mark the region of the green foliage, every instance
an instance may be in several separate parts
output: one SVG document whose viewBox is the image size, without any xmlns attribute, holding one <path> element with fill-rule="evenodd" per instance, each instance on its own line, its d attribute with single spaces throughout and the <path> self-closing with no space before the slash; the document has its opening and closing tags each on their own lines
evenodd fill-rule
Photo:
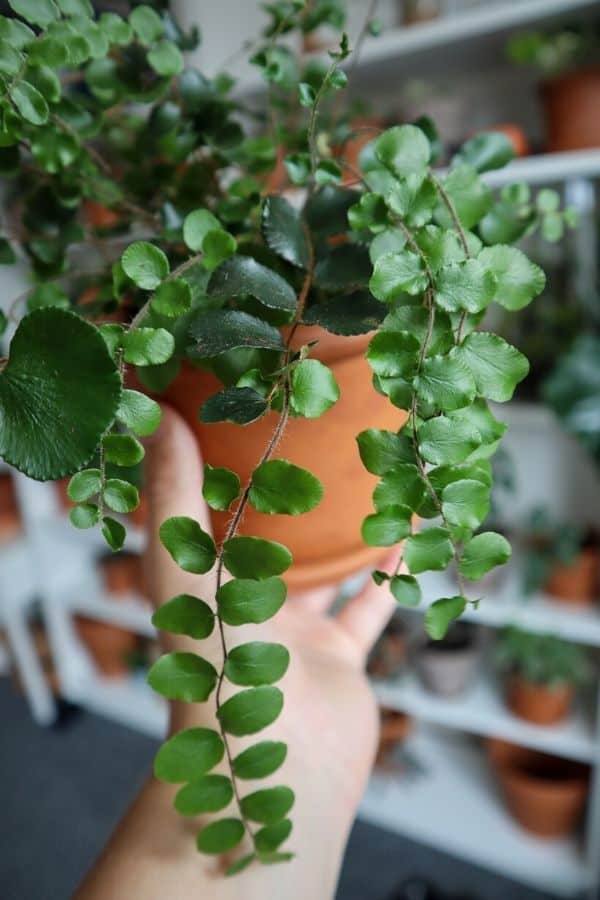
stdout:
<svg viewBox="0 0 600 900">
<path fill-rule="evenodd" d="M 283 645 L 279 644 L 260 642 L 251 642 L 234 648 L 229 651 L 224 670 L 228 680 L 235 684 L 246 686 L 257 686 L 265 684 L 272 684 L 284 676 L 289 664 L 289 652 Z"/>
<path fill-rule="evenodd" d="M 267 825 L 272 825 L 283 819 L 292 807 L 295 799 L 292 790 L 284 786 L 258 790 L 242 798 L 242 809 L 245 815 L 252 821 Z"/>
<path fill-rule="evenodd" d="M 586 681 L 591 674 L 588 655 L 585 649 L 578 645 L 570 643 L 552 634 L 540 634 L 528 632 L 515 626 L 509 626 L 500 633 L 495 655 L 498 666 L 507 673 L 515 675 L 535 684 L 545 685 L 552 688 L 567 684 L 578 685 Z"/>
<path fill-rule="evenodd" d="M 238 693 L 231 697 L 221 705 L 217 713 L 220 723 L 226 732 L 235 736 L 244 736 L 256 733 L 275 721 L 283 708 L 283 693 L 277 688 L 269 685 L 251 688 Z"/>
<path fill-rule="evenodd" d="M 246 624 L 260 624 L 273 616 L 280 608 L 285 600 L 286 590 L 284 582 L 276 576 L 258 581 L 251 579 L 234 579 L 221 586 L 217 592 L 217 600 L 220 616 L 226 624 L 236 626 Z"/>
<path fill-rule="evenodd" d="M 169 273 L 169 262 L 164 252 L 154 245 L 143 241 L 139 241 L 130 245 L 123 254 L 121 262 L 125 274 L 136 284 L 144 290 L 154 290 Z"/>
<path fill-rule="evenodd" d="M 197 836 L 197 849 L 206 854 L 219 855 L 234 849 L 241 841 L 245 832 L 245 827 L 241 820 L 234 818 L 230 818 L 217 821 L 205 826 Z"/>
<path fill-rule="evenodd" d="M 241 486 L 239 476 L 235 473 L 223 467 L 214 467 L 207 463 L 204 468 L 203 497 L 212 509 L 223 511 L 227 511 L 233 502 L 239 495 Z"/>
<path fill-rule="evenodd" d="M 223 775 L 212 774 L 204 776 L 186 785 L 177 793 L 174 803 L 176 810 L 184 816 L 194 816 L 199 814 L 219 811 L 229 805 L 233 797 L 233 787 L 230 779 Z"/>
<path fill-rule="evenodd" d="M 322 486 L 316 477 L 306 470 L 286 460 L 272 460 L 263 463 L 256 468 L 253 474 L 249 497 L 250 501 L 257 511 L 269 514 L 279 514 L 298 515 L 309 511 L 318 505 L 322 498 L 323 492 Z"/>
<path fill-rule="evenodd" d="M 154 762 L 154 775 L 160 780 L 172 783 L 181 783 L 193 781 L 207 773 L 220 762 L 224 754 L 224 747 L 223 740 L 216 731 L 210 729 L 197 727 L 188 729 L 177 733 L 168 739 L 159 749 Z"/>
<path fill-rule="evenodd" d="M 456 596 L 449 598 L 442 598 L 434 602 L 428 609 L 425 615 L 425 628 L 429 636 L 435 640 L 441 640 L 446 634 L 449 627 L 453 621 L 460 617 L 465 610 L 467 602 L 465 598 L 461 596 Z"/>
<path fill-rule="evenodd" d="M 148 674 L 148 682 L 153 689 L 168 699 L 190 702 L 202 702 L 208 699 L 214 689 L 218 676 L 214 666 L 196 654 L 183 652 L 174 652 L 162 656 L 151 668 Z"/>
<path fill-rule="evenodd" d="M 180 594 L 161 606 L 153 615 L 152 622 L 156 628 L 177 634 L 184 634 L 196 639 L 204 639 L 212 633 L 215 621 L 215 615 L 206 602 L 194 596 L 187 594 Z"/>
<path fill-rule="evenodd" d="M 279 543 L 252 536 L 236 536 L 224 542 L 222 558 L 227 569 L 236 578 L 264 579 L 281 574 L 288 569 L 292 562 L 292 556 L 288 548 Z"/>
<path fill-rule="evenodd" d="M 330 369 L 317 360 L 307 359 L 302 361 L 293 369 L 291 379 L 291 395 L 290 399 L 291 409 L 298 415 L 308 418 L 319 418 L 339 400 L 340 390 Z"/>
<path fill-rule="evenodd" d="M 465 545 L 460 562 L 460 571 L 466 577 L 472 580 L 476 580 L 480 578 L 493 568 L 507 562 L 510 557 L 510 546 L 508 542 L 502 535 L 492 532 L 486 532 L 474 536 Z"/>
<path fill-rule="evenodd" d="M 240 753 L 233 761 L 233 771 L 238 778 L 252 780 L 266 777 L 274 773 L 284 763 L 287 753 L 287 748 L 284 743 L 273 741 L 264 741 L 256 744 Z"/>
<path fill-rule="evenodd" d="M 188 517 L 179 516 L 167 519 L 160 526 L 159 533 L 161 542 L 179 567 L 188 572 L 199 574 L 205 573 L 211 569 L 216 559 L 216 548 L 213 540 L 201 527 L 196 521 Z"/>
</svg>

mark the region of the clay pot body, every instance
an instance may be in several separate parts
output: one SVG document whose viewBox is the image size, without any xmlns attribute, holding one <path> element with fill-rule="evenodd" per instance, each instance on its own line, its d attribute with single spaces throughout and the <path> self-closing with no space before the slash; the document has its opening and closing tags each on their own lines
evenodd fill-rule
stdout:
<svg viewBox="0 0 600 900">
<path fill-rule="evenodd" d="M 413 726 L 413 721 L 411 717 L 404 713 L 398 711 L 385 708 L 381 708 L 380 713 L 380 729 L 379 742 L 376 760 L 379 763 L 383 762 L 388 755 L 398 743 L 402 743 L 407 738 L 411 731 Z"/>
<path fill-rule="evenodd" d="M 506 690 L 506 703 L 514 714 L 527 721 L 542 725 L 550 725 L 561 721 L 567 716 L 570 709 L 574 693 L 573 687 L 565 683 L 553 687 L 528 681 L 517 676 L 513 676 L 508 679 Z"/>
<path fill-rule="evenodd" d="M 121 677 L 128 673 L 127 659 L 136 649 L 138 645 L 138 637 L 133 633 L 109 624 L 78 615 L 75 619 L 76 628 L 81 639 L 87 647 L 99 671 L 106 677 Z"/>
<path fill-rule="evenodd" d="M 239 532 L 282 542 L 291 550 L 295 562 L 284 576 L 290 588 L 301 589 L 339 581 L 381 559 L 386 549 L 363 546 L 360 530 L 362 519 L 373 511 L 372 492 L 377 479 L 365 470 L 360 460 L 355 439 L 358 432 L 367 428 L 399 430 L 407 415 L 394 407 L 372 387 L 370 369 L 363 355 L 371 335 L 340 339 L 316 327 L 300 327 L 296 333 L 296 346 L 318 339 L 319 344 L 311 355 L 331 366 L 342 393 L 337 403 L 319 420 L 291 418 L 274 457 L 286 459 L 313 472 L 323 483 L 325 497 L 315 509 L 298 517 L 258 514 L 249 504 Z M 243 484 L 250 477 L 273 433 L 277 419 L 277 413 L 270 413 L 255 423 L 242 427 L 226 423 L 207 425 L 199 422 L 198 410 L 204 400 L 223 387 L 211 374 L 187 366 L 168 391 L 165 397 L 187 420 L 199 440 L 204 460 L 214 466 L 224 466 L 238 472 Z M 212 512 L 215 537 L 221 541 L 230 517 L 228 513 Z"/>
<path fill-rule="evenodd" d="M 2 473 L 0 476 L 0 540 L 8 540 L 21 532 L 21 520 L 13 478 L 9 473 Z"/>
<path fill-rule="evenodd" d="M 367 672 L 373 678 L 385 679 L 395 677 L 406 662 L 407 644 L 404 626 L 397 626 L 395 620 L 392 620 L 374 647 L 367 664 Z"/>
<path fill-rule="evenodd" d="M 548 593 L 563 602 L 582 605 L 591 603 L 595 599 L 597 590 L 600 570 L 600 550 L 596 547 L 589 547 L 583 549 L 571 564 L 556 564 L 545 587 Z"/>
<path fill-rule="evenodd" d="M 498 778 L 501 790 L 508 808 L 520 825 L 528 831 L 541 837 L 556 838 L 566 836 L 576 827 L 583 811 L 588 789 L 589 771 L 583 764 L 548 755 L 531 749 L 513 745 L 498 739 L 487 739 L 486 745 L 489 756 Z"/>
<path fill-rule="evenodd" d="M 471 630 L 462 622 L 441 641 L 430 641 L 416 649 L 417 667 L 421 678 L 426 688 L 435 694 L 448 697 L 458 695 L 466 689 L 478 659 L 479 653 Z"/>
<path fill-rule="evenodd" d="M 144 594 L 144 584 L 142 560 L 140 556 L 134 553 L 123 551 L 119 554 L 103 557 L 100 563 L 104 582 L 107 589 L 111 594 L 130 594 L 135 593 Z"/>
<path fill-rule="evenodd" d="M 600 147 L 600 117 L 597 112 L 600 107 L 600 66 L 593 66 L 565 74 L 542 84 L 542 94 L 547 124 L 549 152 L 555 152 Z"/>
</svg>

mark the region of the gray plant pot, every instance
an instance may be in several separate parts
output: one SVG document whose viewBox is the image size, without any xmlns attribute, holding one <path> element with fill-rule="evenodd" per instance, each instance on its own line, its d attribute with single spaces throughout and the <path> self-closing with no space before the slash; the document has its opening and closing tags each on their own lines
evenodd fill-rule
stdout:
<svg viewBox="0 0 600 900">
<path fill-rule="evenodd" d="M 415 657 L 417 670 L 426 688 L 434 694 L 447 697 L 459 695 L 466 689 L 471 681 L 479 656 L 479 649 L 476 639 L 476 631 L 461 623 L 455 630 L 449 631 L 447 638 L 441 641 L 429 641 L 416 648 Z"/>
</svg>

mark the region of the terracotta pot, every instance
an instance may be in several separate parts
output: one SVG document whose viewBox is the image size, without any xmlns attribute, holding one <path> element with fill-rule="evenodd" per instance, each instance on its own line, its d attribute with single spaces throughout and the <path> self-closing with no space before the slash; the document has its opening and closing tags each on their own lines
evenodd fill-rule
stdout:
<svg viewBox="0 0 600 900">
<path fill-rule="evenodd" d="M 405 713 L 382 707 L 380 710 L 380 727 L 379 742 L 376 760 L 377 763 L 381 763 L 395 747 L 399 743 L 405 741 L 413 727 L 413 719 Z"/>
<path fill-rule="evenodd" d="M 360 530 L 362 519 L 373 511 L 372 494 L 377 478 L 365 471 L 360 460 L 355 439 L 358 432 L 367 428 L 398 430 L 406 419 L 406 413 L 395 408 L 372 387 L 370 369 L 363 355 L 371 335 L 340 338 L 319 328 L 302 326 L 296 333 L 296 346 L 315 340 L 320 340 L 312 355 L 331 366 L 340 388 L 341 397 L 332 409 L 319 420 L 291 418 L 275 455 L 311 470 L 323 482 L 324 498 L 316 509 L 298 517 L 258 514 L 249 504 L 240 530 L 242 534 L 255 535 L 285 543 L 293 553 L 294 563 L 285 576 L 289 588 L 298 589 L 337 582 L 379 561 L 387 551 L 381 548 L 366 547 L 362 542 Z M 206 462 L 236 470 L 243 482 L 249 478 L 274 430 L 278 415 L 274 412 L 243 428 L 227 423 L 208 425 L 199 422 L 198 409 L 204 400 L 222 388 L 216 377 L 187 365 L 166 394 L 166 399 L 185 417 L 197 436 Z M 228 513 L 212 513 L 216 539 L 221 540 L 230 517 Z"/>
<path fill-rule="evenodd" d="M 446 637 L 440 641 L 429 641 L 416 649 L 417 669 L 426 688 L 435 694 L 448 697 L 458 695 L 466 689 L 469 683 L 479 656 L 479 651 L 474 639 L 474 631 L 465 623 L 460 623 L 450 629 Z"/>
<path fill-rule="evenodd" d="M 101 203 L 91 200 L 85 200 L 83 204 L 83 213 L 85 221 L 93 228 L 102 229 L 109 229 L 114 228 L 120 224 L 121 220 L 121 216 L 114 210 Z"/>
<path fill-rule="evenodd" d="M 596 599 L 600 570 L 600 549 L 594 546 L 585 548 L 581 551 L 572 563 L 568 564 L 557 563 L 554 567 L 550 577 L 545 586 L 547 593 L 563 602 L 581 605 L 590 604 Z"/>
<path fill-rule="evenodd" d="M 503 133 L 511 143 L 513 147 L 516 157 L 528 156 L 531 151 L 528 139 L 522 127 L 513 123 L 502 123 L 491 126 L 486 130 Z"/>
<path fill-rule="evenodd" d="M 556 838 L 568 835 L 577 825 L 584 807 L 588 790 L 589 770 L 585 765 L 508 743 L 498 739 L 493 738 L 486 741 L 486 747 L 508 809 L 523 828 L 541 837 Z"/>
<path fill-rule="evenodd" d="M 118 554 L 103 557 L 100 562 L 104 582 L 107 589 L 111 594 L 119 595 L 135 593 L 143 594 L 145 589 L 142 563 L 142 559 L 139 555 L 125 551 Z"/>
<path fill-rule="evenodd" d="M 392 620 L 376 644 L 369 659 L 367 666 L 368 673 L 372 678 L 386 679 L 395 676 L 406 662 L 407 648 L 405 629 L 402 624 L 398 625 Z"/>
<path fill-rule="evenodd" d="M 0 475 L 0 541 L 8 540 L 20 533 L 22 529 L 20 513 L 17 500 L 14 482 L 12 476 L 6 472 Z"/>
<path fill-rule="evenodd" d="M 128 660 L 135 651 L 138 645 L 138 637 L 133 633 L 109 624 L 78 615 L 75 619 L 75 625 L 81 639 L 87 647 L 99 671 L 106 677 L 119 677 L 125 675 L 129 671 Z"/>
<path fill-rule="evenodd" d="M 555 152 L 600 147 L 600 117 L 598 111 L 600 104 L 600 66 L 593 66 L 570 72 L 545 82 L 542 86 L 542 94 L 548 133 L 548 151 Z"/>
<path fill-rule="evenodd" d="M 569 684 L 565 683 L 552 687 L 542 684 L 537 684 L 517 676 L 513 676 L 508 679 L 506 686 L 506 702 L 513 713 L 523 719 L 541 725 L 550 725 L 561 721 L 568 715 L 574 695 L 574 688 Z"/>
<path fill-rule="evenodd" d="M 343 145 L 338 145 L 332 148 L 334 157 L 338 158 L 342 157 L 341 162 L 343 174 L 343 185 L 348 186 L 355 185 L 359 179 L 356 174 L 360 172 L 360 154 L 363 148 L 377 137 L 385 127 L 381 119 L 373 117 L 355 118 L 351 123 L 351 128 L 355 133 L 345 141 Z"/>
</svg>

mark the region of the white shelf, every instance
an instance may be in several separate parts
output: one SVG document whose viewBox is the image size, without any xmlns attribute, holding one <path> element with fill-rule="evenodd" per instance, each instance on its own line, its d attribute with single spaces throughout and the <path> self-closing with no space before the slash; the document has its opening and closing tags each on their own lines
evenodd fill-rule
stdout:
<svg viewBox="0 0 600 900">
<path fill-rule="evenodd" d="M 142 674 L 126 676 L 122 678 L 107 678 L 91 670 L 88 674 L 77 679 L 77 684 L 63 689 L 63 695 L 74 704 L 80 705 L 97 714 L 106 717 L 154 737 L 162 739 L 166 735 L 168 711 L 166 702 L 155 694 L 146 683 Z"/>
<path fill-rule="evenodd" d="M 578 708 L 564 724 L 549 727 L 537 726 L 526 722 L 513 715 L 504 704 L 500 686 L 490 674 L 477 672 L 466 692 L 457 697 L 444 697 L 428 692 L 414 672 L 407 671 L 395 680 L 373 683 L 378 700 L 384 706 L 406 712 L 420 720 L 480 735 L 497 736 L 518 744 L 583 762 L 593 762 L 596 754 L 593 725 L 590 716 Z"/>
<path fill-rule="evenodd" d="M 423 770 L 423 774 L 400 777 L 396 774 L 375 774 L 363 799 L 360 816 L 367 821 L 425 843 L 554 895 L 571 897 L 590 886 L 591 879 L 575 839 L 548 841 L 535 838 L 519 827 L 505 809 L 482 751 L 470 741 L 439 729 L 421 728 L 407 742 L 407 751 Z"/>
<path fill-rule="evenodd" d="M 157 634 L 151 622 L 152 611 L 148 602 L 135 594 L 127 595 L 88 594 L 83 593 L 70 598 L 66 604 L 69 610 L 95 619 L 128 629 L 145 637 L 153 637 Z"/>
<path fill-rule="evenodd" d="M 589 606 L 579 606 L 554 600 L 539 592 L 528 597 L 524 595 L 520 581 L 518 564 L 510 564 L 503 586 L 496 592 L 482 592 L 482 600 L 477 608 L 469 606 L 463 615 L 463 619 L 491 627 L 502 627 L 511 623 L 537 633 L 552 633 L 573 642 L 600 647 L 600 604 L 596 603 Z M 441 597 L 455 595 L 458 591 L 457 585 L 444 573 L 427 573 L 420 577 L 425 601 L 420 611 L 424 611 L 430 603 Z M 476 582 L 469 591 L 470 596 L 477 597 Z"/>
<path fill-rule="evenodd" d="M 515 160 L 503 169 L 487 173 L 483 176 L 487 183 L 494 187 L 498 187 L 511 182 L 525 181 L 531 185 L 545 185 L 579 177 L 600 177 L 600 149 L 592 149 L 532 156 Z"/>
</svg>

